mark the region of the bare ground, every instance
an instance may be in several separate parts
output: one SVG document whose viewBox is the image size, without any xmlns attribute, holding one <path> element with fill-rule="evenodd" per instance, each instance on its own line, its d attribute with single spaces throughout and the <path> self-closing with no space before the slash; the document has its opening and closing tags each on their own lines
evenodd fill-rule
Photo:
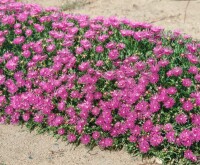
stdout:
<svg viewBox="0 0 200 165">
<path fill-rule="evenodd" d="M 91 151 L 83 145 L 78 146 L 77 148 L 73 145 L 60 140 L 57 140 L 54 138 L 45 134 L 46 135 L 38 135 L 35 131 L 31 133 L 25 128 L 22 128 L 18 126 L 8 125 L 0 125 L 0 165 L 114 165 L 112 164 L 119 165 L 156 165 L 155 159 L 147 160 L 142 161 L 141 158 L 133 157 L 123 150 L 119 151 L 102 151 L 97 147 Z"/>
<path fill-rule="evenodd" d="M 137 21 L 153 23 L 154 25 L 161 26 L 168 30 L 174 30 L 178 29 L 185 33 L 186 33 L 192 36 L 196 39 L 200 39 L 200 0 L 50 0 L 46 1 L 40 0 L 21 0 L 27 2 L 33 2 L 41 5 L 46 7 L 50 6 L 54 6 L 59 7 L 66 9 L 66 11 L 64 12 L 71 13 L 85 14 L 93 17 L 102 15 L 106 17 L 113 16 L 117 16 L 121 18 L 125 17 L 131 19 L 129 20 Z"/>
</svg>

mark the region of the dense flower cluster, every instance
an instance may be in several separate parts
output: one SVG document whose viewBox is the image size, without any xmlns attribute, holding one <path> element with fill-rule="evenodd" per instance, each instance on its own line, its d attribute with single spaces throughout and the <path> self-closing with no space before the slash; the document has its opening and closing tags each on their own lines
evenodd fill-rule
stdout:
<svg viewBox="0 0 200 165">
<path fill-rule="evenodd" d="M 20 3 L 9 0 L 1 0 L 0 5 L 0 123 L 24 124 L 31 129 L 37 127 L 44 131 L 51 131 L 72 143 L 81 143 L 92 147 L 98 145 L 102 148 L 115 149 L 126 147 L 128 152 L 160 157 L 164 162 L 174 161 L 174 163 L 183 162 L 197 162 L 200 150 L 200 43 L 191 39 L 188 35 L 182 35 L 179 31 L 165 32 L 161 27 L 155 27 L 147 23 L 132 22 L 126 19 L 109 18 L 99 17 L 91 19 L 87 16 L 66 14 L 55 8 L 44 9 L 37 5 Z"/>
</svg>

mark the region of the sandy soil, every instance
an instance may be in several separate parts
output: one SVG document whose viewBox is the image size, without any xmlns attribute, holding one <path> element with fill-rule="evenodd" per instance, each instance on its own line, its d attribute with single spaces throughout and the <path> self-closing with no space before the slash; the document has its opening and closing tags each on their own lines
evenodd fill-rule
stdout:
<svg viewBox="0 0 200 165">
<path fill-rule="evenodd" d="M 27 2 L 33 2 L 39 4 L 46 7 L 49 6 L 56 6 L 58 7 L 67 6 L 67 4 L 71 4 L 73 2 L 77 2 L 76 8 L 71 10 L 67 10 L 66 12 L 71 13 L 77 13 L 89 15 L 92 17 L 99 16 L 101 15 L 106 17 L 113 16 L 117 16 L 121 18 L 125 17 L 135 21 L 147 22 L 152 23 L 155 25 L 161 26 L 168 30 L 174 30 L 178 29 L 185 33 L 186 33 L 194 37 L 192 38 L 200 39 L 200 0 L 47 0 L 49 1 L 41 0 L 21 0 Z"/>
<path fill-rule="evenodd" d="M 107 151 L 102 151 L 98 148 L 96 148 L 92 151 L 88 152 L 88 149 L 81 145 L 74 150 L 74 146 L 69 145 L 65 142 L 59 141 L 52 137 L 47 135 L 38 135 L 34 132 L 30 134 L 25 128 L 21 129 L 19 126 L 4 125 L 0 125 L 0 165 L 49 165 L 53 164 L 58 165 L 111 165 L 130 165 L 149 164 L 147 163 L 155 164 L 157 163 L 150 163 L 154 160 L 148 160 L 148 162 L 142 162 L 140 158 L 134 158 L 132 157 L 124 151 L 111 152 Z M 102 15 L 107 17 L 115 15 L 122 18 L 125 17 L 135 21 L 143 21 L 152 23 L 159 26 L 162 26 L 169 30 L 179 29 L 185 33 L 191 35 L 196 39 L 200 39 L 200 21 L 199 17 L 200 13 L 200 0 L 190 0 L 190 3 L 186 0 L 85 0 L 80 6 L 78 0 L 75 9 L 72 4 L 71 10 L 64 11 L 70 13 L 78 13 L 90 15 L 92 17 Z M 25 1 L 32 2 L 40 4 L 46 7 L 49 6 L 55 6 L 59 7 L 64 6 L 70 1 L 62 0 L 22 0 Z"/>
<path fill-rule="evenodd" d="M 133 157 L 123 150 L 119 151 L 102 151 L 97 147 L 90 151 L 85 146 L 81 145 L 75 148 L 75 146 L 54 138 L 45 134 L 46 135 L 39 135 L 34 132 L 30 133 L 26 128 L 22 128 L 18 126 L 8 125 L 0 125 L 0 165 L 61 165 L 114 165 L 112 164 L 119 165 L 150 165 L 150 164 L 154 165 L 159 163 L 154 163 L 155 159 L 141 161 L 141 158 Z"/>
</svg>

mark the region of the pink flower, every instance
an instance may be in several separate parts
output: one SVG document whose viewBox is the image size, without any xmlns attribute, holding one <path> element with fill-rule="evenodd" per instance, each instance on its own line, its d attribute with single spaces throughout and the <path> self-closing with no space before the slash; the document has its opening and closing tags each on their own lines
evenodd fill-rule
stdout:
<svg viewBox="0 0 200 165">
<path fill-rule="evenodd" d="M 103 66 L 104 62 L 102 60 L 98 60 L 100 61 L 97 61 L 96 66 L 101 67 L 99 66 Z"/>
<path fill-rule="evenodd" d="M 22 54 L 25 58 L 29 58 L 31 56 L 31 52 L 28 50 L 26 50 L 22 52 Z"/>
<path fill-rule="evenodd" d="M 14 44 L 18 45 L 24 43 L 25 39 L 24 36 L 18 36 L 13 40 L 13 44 Z"/>
<path fill-rule="evenodd" d="M 185 146 L 185 147 L 189 147 L 193 144 L 194 140 L 193 142 L 191 131 L 185 129 L 185 130 L 182 131 L 179 136 L 181 144 Z"/>
<path fill-rule="evenodd" d="M 193 114 L 191 118 L 192 120 L 192 124 L 196 126 L 200 126 L 200 115 L 198 114 Z"/>
<path fill-rule="evenodd" d="M 174 51 L 170 48 L 164 48 L 164 50 L 163 50 L 165 55 L 171 55 L 173 52 Z"/>
<path fill-rule="evenodd" d="M 168 142 L 170 143 L 174 143 L 175 141 L 175 132 L 173 131 L 168 132 L 165 136 L 166 137 Z"/>
<path fill-rule="evenodd" d="M 56 46 L 53 44 L 49 45 L 48 45 L 46 49 L 47 49 L 48 52 L 53 52 L 55 50 Z"/>
<path fill-rule="evenodd" d="M 82 63 L 78 66 L 78 69 L 81 71 L 85 71 L 90 68 L 90 63 L 88 62 L 84 62 Z"/>
<path fill-rule="evenodd" d="M 200 127 L 193 127 L 191 132 L 192 136 L 192 139 L 196 142 L 200 142 Z"/>
<path fill-rule="evenodd" d="M 118 50 L 115 49 L 110 51 L 108 56 L 111 60 L 115 60 L 118 59 L 119 55 L 119 54 Z"/>
<path fill-rule="evenodd" d="M 137 141 L 137 137 L 135 135 L 131 135 L 128 139 L 130 142 L 135 143 Z"/>
<path fill-rule="evenodd" d="M 130 128 L 130 132 L 134 135 L 139 135 L 141 131 L 141 130 L 140 126 L 136 125 L 135 126 L 135 127 L 131 129 Z"/>
<path fill-rule="evenodd" d="M 44 116 L 40 114 L 35 114 L 34 119 L 34 121 L 38 123 L 42 123 L 43 121 Z"/>
<path fill-rule="evenodd" d="M 18 35 L 22 34 L 22 30 L 20 29 L 15 29 L 14 31 L 16 35 Z"/>
<path fill-rule="evenodd" d="M 194 55 L 189 53 L 189 54 L 186 55 L 186 57 L 188 60 L 189 61 L 191 62 L 189 63 L 196 64 L 197 64 L 199 60 L 197 56 Z"/>
<path fill-rule="evenodd" d="M 147 141 L 143 141 L 139 143 L 139 148 L 140 152 L 145 153 L 146 153 L 150 150 L 150 146 L 148 142 Z"/>
<path fill-rule="evenodd" d="M 146 65 L 144 62 L 140 61 L 139 61 L 137 62 L 136 62 L 134 66 L 135 66 L 135 68 L 139 71 L 141 71 L 145 69 Z"/>
<path fill-rule="evenodd" d="M 86 145 L 90 143 L 90 135 L 84 134 L 83 136 L 82 134 L 80 141 L 81 139 L 81 143 Z"/>
<path fill-rule="evenodd" d="M 150 67 L 150 71 L 153 73 L 158 73 L 160 69 L 159 65 L 151 65 Z M 150 60 L 151 62 L 151 59 Z"/>
<path fill-rule="evenodd" d="M 135 31 L 129 30 L 121 30 L 120 32 L 123 37 L 132 36 L 133 36 L 134 32 Z"/>
<path fill-rule="evenodd" d="M 66 106 L 64 101 L 59 103 L 58 104 L 58 110 L 60 111 L 64 111 Z"/>
<path fill-rule="evenodd" d="M 158 64 L 160 67 L 164 67 L 168 65 L 169 63 L 169 61 L 167 60 L 160 60 L 158 63 Z"/>
<path fill-rule="evenodd" d="M 105 138 L 101 140 L 101 141 L 99 142 L 99 145 L 101 145 L 101 143 L 103 144 L 102 147 L 107 148 L 107 147 L 111 147 L 113 145 L 113 139 L 108 137 L 108 138 Z M 102 142 L 103 142 L 103 143 Z"/>
<path fill-rule="evenodd" d="M 189 150 L 185 150 L 184 155 L 185 158 L 190 160 L 194 162 L 195 162 L 197 161 L 197 157 L 194 155 L 192 151 L 188 149 Z"/>
<path fill-rule="evenodd" d="M 171 95 L 173 95 L 177 93 L 177 91 L 176 87 L 170 87 L 167 89 L 167 93 Z"/>
<path fill-rule="evenodd" d="M 156 84 L 159 80 L 159 74 L 155 73 L 153 75 L 152 73 L 149 77 L 149 81 L 153 84 Z"/>
<path fill-rule="evenodd" d="M 28 14 L 24 12 L 25 13 L 21 13 L 17 16 L 17 20 L 21 22 L 23 22 L 27 21 L 28 17 Z"/>
<path fill-rule="evenodd" d="M 0 116 L 0 124 L 5 124 L 6 122 L 6 116 Z"/>
<path fill-rule="evenodd" d="M 94 116 L 98 116 L 100 112 L 100 109 L 98 107 L 94 107 L 91 111 Z"/>
<path fill-rule="evenodd" d="M 86 39 L 84 39 L 80 41 L 81 46 L 86 50 L 89 50 L 92 46 L 90 41 Z"/>
<path fill-rule="evenodd" d="M 124 80 L 119 80 L 117 84 L 118 88 L 123 88 L 121 89 L 125 88 L 126 84 L 126 81 Z"/>
<path fill-rule="evenodd" d="M 153 126 L 153 124 L 151 120 L 147 120 L 143 125 L 144 126 L 142 126 L 144 131 L 146 132 L 150 132 L 152 130 Z"/>
<path fill-rule="evenodd" d="M 192 43 L 189 43 L 185 46 L 187 46 L 187 50 L 192 53 L 195 53 L 197 49 L 197 45 Z"/>
<path fill-rule="evenodd" d="M 5 37 L 0 37 L 0 46 L 2 46 L 6 39 Z"/>
<path fill-rule="evenodd" d="M 12 115 L 14 113 L 14 109 L 10 106 L 7 106 L 5 109 L 5 113 L 9 115 Z"/>
<path fill-rule="evenodd" d="M 186 98 L 181 98 L 178 100 L 182 103 L 184 103 L 185 99 Z"/>
<path fill-rule="evenodd" d="M 186 87 L 190 87 L 192 85 L 192 81 L 188 78 L 184 78 L 186 79 L 182 79 L 182 85 Z"/>
<path fill-rule="evenodd" d="M 164 53 L 164 48 L 163 47 L 159 45 L 159 46 L 154 47 L 153 52 L 156 56 L 158 58 L 162 57 Z"/>
<path fill-rule="evenodd" d="M 113 142 L 113 139 L 108 137 L 109 138 L 104 138 L 100 140 L 98 144 L 99 144 L 100 147 L 105 148 L 112 146 Z"/>
<path fill-rule="evenodd" d="M 178 124 L 185 124 L 187 121 L 187 116 L 184 114 L 180 114 L 176 115 L 175 119 Z"/>
<path fill-rule="evenodd" d="M 75 52 L 77 53 L 75 54 L 82 54 L 84 51 L 85 50 L 81 47 L 77 47 Z"/>
<path fill-rule="evenodd" d="M 0 85 L 3 85 L 6 79 L 6 77 L 5 76 L 0 74 Z"/>
<path fill-rule="evenodd" d="M 100 138 L 100 133 L 98 131 L 94 131 L 92 134 L 92 138 L 96 140 Z"/>
<path fill-rule="evenodd" d="M 195 101 L 196 106 L 200 106 L 200 97 L 198 98 L 196 98 Z"/>
<path fill-rule="evenodd" d="M 64 123 L 64 118 L 62 116 L 58 116 L 54 118 L 56 119 L 53 120 L 53 125 L 55 126 L 59 126 Z"/>
<path fill-rule="evenodd" d="M 160 145 L 164 139 L 163 137 L 157 134 L 153 134 L 150 138 L 150 144 L 155 147 L 156 146 Z"/>
<path fill-rule="evenodd" d="M 30 114 L 29 113 L 25 113 L 25 115 L 24 113 L 22 117 L 23 119 L 23 120 L 27 122 L 30 118 Z"/>
<path fill-rule="evenodd" d="M 98 41 L 103 42 L 107 39 L 109 38 L 109 36 L 105 34 L 103 35 L 98 36 Z"/>
<path fill-rule="evenodd" d="M 12 70 L 12 71 L 16 70 L 18 64 L 18 60 L 14 60 L 13 59 L 9 60 L 6 64 L 7 65 L 5 65 L 8 70 Z"/>
<path fill-rule="evenodd" d="M 119 50 L 122 50 L 127 46 L 123 43 L 119 43 L 118 42 L 117 47 Z"/>
<path fill-rule="evenodd" d="M 176 76 L 180 76 L 183 72 L 182 68 L 180 67 L 177 67 L 173 68 L 172 72 L 173 70 L 173 75 Z"/>
<path fill-rule="evenodd" d="M 160 103 L 157 101 L 151 101 L 150 104 L 150 111 L 153 113 L 158 112 L 160 109 Z"/>
<path fill-rule="evenodd" d="M 34 24 L 34 27 L 37 32 L 40 33 L 43 31 L 44 31 L 45 27 L 39 24 Z"/>
<path fill-rule="evenodd" d="M 164 125 L 164 130 L 167 131 L 172 131 L 173 129 L 173 127 L 171 123 L 168 123 Z"/>
<path fill-rule="evenodd" d="M 182 106 L 182 108 L 186 111 L 191 111 L 193 108 L 193 103 L 190 101 L 185 101 Z"/>
<path fill-rule="evenodd" d="M 8 60 L 14 56 L 14 54 L 10 52 L 7 52 L 3 54 L 3 59 Z"/>
<path fill-rule="evenodd" d="M 68 133 L 67 138 L 67 140 L 71 143 L 75 142 L 76 140 L 76 135 L 72 133 Z"/>
<path fill-rule="evenodd" d="M 140 41 L 144 39 L 145 39 L 146 36 L 144 31 L 138 31 L 136 32 L 135 32 L 133 36 L 135 37 L 133 38 L 137 41 Z"/>
<path fill-rule="evenodd" d="M 172 76 L 176 76 L 176 77 L 181 75 L 183 72 L 182 68 L 180 67 L 174 67 L 173 69 L 167 72 L 167 76 L 169 77 Z"/>
<path fill-rule="evenodd" d="M 115 72 L 113 71 L 109 71 L 105 72 L 103 77 L 108 80 L 113 80 L 115 77 Z"/>
<path fill-rule="evenodd" d="M 165 108 L 172 108 L 174 105 L 175 104 L 175 100 L 173 98 L 169 97 L 164 103 Z"/>
<path fill-rule="evenodd" d="M 196 74 L 195 77 L 194 77 L 197 82 L 200 82 L 200 74 Z"/>
<path fill-rule="evenodd" d="M 33 33 L 31 29 L 27 29 L 25 32 L 26 36 L 28 36 L 28 37 L 32 35 L 32 33 Z"/>
<path fill-rule="evenodd" d="M 64 135 L 65 133 L 65 129 L 64 128 L 60 128 L 59 130 L 58 128 L 58 134 L 60 135 Z"/>
<path fill-rule="evenodd" d="M 198 68 L 195 66 L 190 66 L 190 68 L 188 70 L 189 73 L 193 74 L 197 74 L 198 72 Z"/>
<path fill-rule="evenodd" d="M 100 45 L 96 47 L 95 50 L 97 53 L 102 53 L 104 50 L 103 46 Z"/>
<path fill-rule="evenodd" d="M 3 15 L 2 21 L 1 19 L 2 24 L 7 25 L 14 25 L 16 20 L 15 19 L 13 15 L 5 15 L 4 17 Z"/>
</svg>

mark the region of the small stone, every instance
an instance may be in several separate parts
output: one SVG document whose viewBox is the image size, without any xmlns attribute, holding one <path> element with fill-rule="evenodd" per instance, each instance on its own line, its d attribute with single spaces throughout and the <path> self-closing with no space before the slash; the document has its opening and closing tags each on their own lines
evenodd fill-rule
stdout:
<svg viewBox="0 0 200 165">
<path fill-rule="evenodd" d="M 27 158 L 32 159 L 33 159 L 33 157 L 31 155 Z"/>
<path fill-rule="evenodd" d="M 157 164 L 162 164 L 162 160 L 161 160 L 157 158 L 155 160 Z"/>
</svg>

